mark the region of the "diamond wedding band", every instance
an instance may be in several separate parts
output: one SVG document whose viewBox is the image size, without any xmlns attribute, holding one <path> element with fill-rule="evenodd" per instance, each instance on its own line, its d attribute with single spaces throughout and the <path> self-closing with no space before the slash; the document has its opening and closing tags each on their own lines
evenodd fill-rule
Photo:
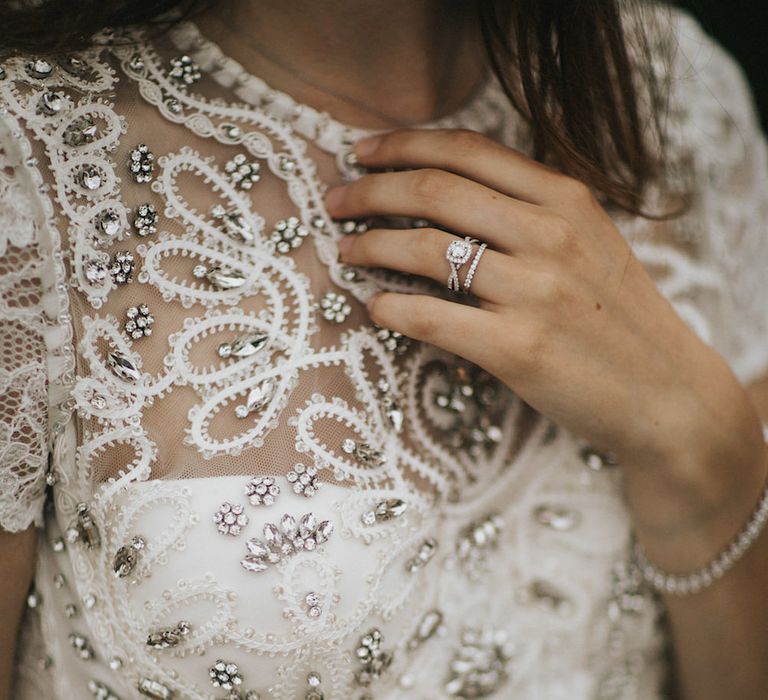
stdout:
<svg viewBox="0 0 768 700">
<path fill-rule="evenodd" d="M 487 243 L 482 243 L 477 250 L 471 263 L 463 284 L 463 291 L 465 294 L 469 294 L 471 285 L 482 255 L 487 247 Z"/>
</svg>

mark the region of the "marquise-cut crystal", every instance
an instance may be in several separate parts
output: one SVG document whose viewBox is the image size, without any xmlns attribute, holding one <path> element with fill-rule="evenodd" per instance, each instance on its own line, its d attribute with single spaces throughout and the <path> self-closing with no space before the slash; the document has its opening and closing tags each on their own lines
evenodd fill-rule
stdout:
<svg viewBox="0 0 768 700">
<path fill-rule="evenodd" d="M 226 210 L 222 206 L 218 205 L 211 210 L 212 215 L 221 222 L 221 226 L 224 233 L 234 240 L 243 243 L 250 244 L 254 242 L 256 235 L 253 229 L 243 216 L 234 208 Z"/>
<path fill-rule="evenodd" d="M 318 524 L 313 514 L 307 513 L 299 520 L 298 525 L 294 516 L 286 514 L 280 519 L 279 526 L 268 522 L 263 529 L 263 539 L 252 538 L 245 544 L 249 554 L 240 562 L 246 570 L 252 572 L 259 572 L 265 570 L 269 564 L 274 564 L 303 550 L 311 551 L 319 544 L 326 542 L 333 531 L 333 525 L 328 521 L 323 521 Z"/>
<path fill-rule="evenodd" d="M 193 273 L 195 277 L 207 279 L 209 283 L 221 290 L 228 290 L 240 288 L 245 284 L 246 280 L 245 276 L 239 271 L 222 266 L 213 266 L 207 269 L 204 265 L 199 265 L 194 268 Z"/>
<path fill-rule="evenodd" d="M 119 352 L 115 351 L 109 353 L 107 357 L 107 364 L 114 374 L 125 381 L 136 382 L 141 378 L 141 374 L 137 366 L 126 356 Z"/>
<path fill-rule="evenodd" d="M 245 404 L 236 407 L 235 414 L 238 418 L 245 418 L 252 412 L 260 410 L 266 406 L 274 395 L 276 385 L 273 380 L 266 380 L 250 390 Z"/>
<path fill-rule="evenodd" d="M 242 358 L 250 357 L 258 352 L 265 347 L 269 339 L 269 335 L 264 333 L 257 333 L 255 334 L 242 336 L 238 338 L 231 343 L 221 343 L 218 348 L 218 353 L 220 357 L 226 359 L 231 357 Z"/>
<path fill-rule="evenodd" d="M 137 688 L 140 694 L 153 700 L 172 700 L 174 695 L 170 688 L 154 680 L 146 678 L 142 678 L 138 683 Z"/>
</svg>

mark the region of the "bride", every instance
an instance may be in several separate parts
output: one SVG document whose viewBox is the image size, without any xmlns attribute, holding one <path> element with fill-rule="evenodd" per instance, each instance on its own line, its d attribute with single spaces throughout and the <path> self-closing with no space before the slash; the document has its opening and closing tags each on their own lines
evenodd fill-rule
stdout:
<svg viewBox="0 0 768 700">
<path fill-rule="evenodd" d="M 767 454 L 761 421 L 768 419 L 768 157 L 743 77 L 731 59 L 685 14 L 651 3 L 410 0 L 82 2 L 2 3 L 0 104 L 0 547 L 4 593 L 0 607 L 0 699 L 379 700 L 458 698 L 760 700 L 768 691 L 768 522 Z"/>
</svg>

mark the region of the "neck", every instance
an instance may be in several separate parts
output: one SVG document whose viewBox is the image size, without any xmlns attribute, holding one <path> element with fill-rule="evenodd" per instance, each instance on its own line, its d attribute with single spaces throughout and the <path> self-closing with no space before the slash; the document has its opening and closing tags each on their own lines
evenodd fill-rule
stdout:
<svg viewBox="0 0 768 700">
<path fill-rule="evenodd" d="M 295 99 L 330 113 L 342 121 L 369 128 L 385 128 L 430 120 L 451 112 L 469 99 L 484 77 L 485 65 L 472 8 L 474 4 L 452 0 L 304 0 L 224 0 L 205 13 L 198 21 L 204 33 L 222 46 L 224 51 L 274 87 L 292 95 Z"/>
</svg>

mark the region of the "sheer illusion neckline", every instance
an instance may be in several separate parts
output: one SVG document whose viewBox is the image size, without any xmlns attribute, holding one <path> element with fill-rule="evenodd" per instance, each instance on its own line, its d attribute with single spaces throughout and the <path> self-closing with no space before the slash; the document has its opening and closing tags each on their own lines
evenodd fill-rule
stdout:
<svg viewBox="0 0 768 700">
<path fill-rule="evenodd" d="M 337 156 L 346 153 L 354 142 L 361 138 L 391 130 L 386 128 L 376 129 L 354 126 L 335 118 L 328 112 L 317 109 L 294 98 L 289 94 L 273 87 L 259 77 L 249 72 L 237 61 L 227 55 L 219 45 L 206 37 L 195 22 L 186 21 L 174 27 L 169 34 L 176 49 L 186 52 L 218 85 L 232 90 L 235 95 L 247 104 L 291 124 L 295 131 L 313 142 L 324 151 Z M 463 128 L 486 133 L 497 128 L 509 114 L 509 103 L 492 71 L 488 70 L 483 80 L 470 97 L 454 111 L 437 119 L 410 124 L 408 128 Z"/>
</svg>

